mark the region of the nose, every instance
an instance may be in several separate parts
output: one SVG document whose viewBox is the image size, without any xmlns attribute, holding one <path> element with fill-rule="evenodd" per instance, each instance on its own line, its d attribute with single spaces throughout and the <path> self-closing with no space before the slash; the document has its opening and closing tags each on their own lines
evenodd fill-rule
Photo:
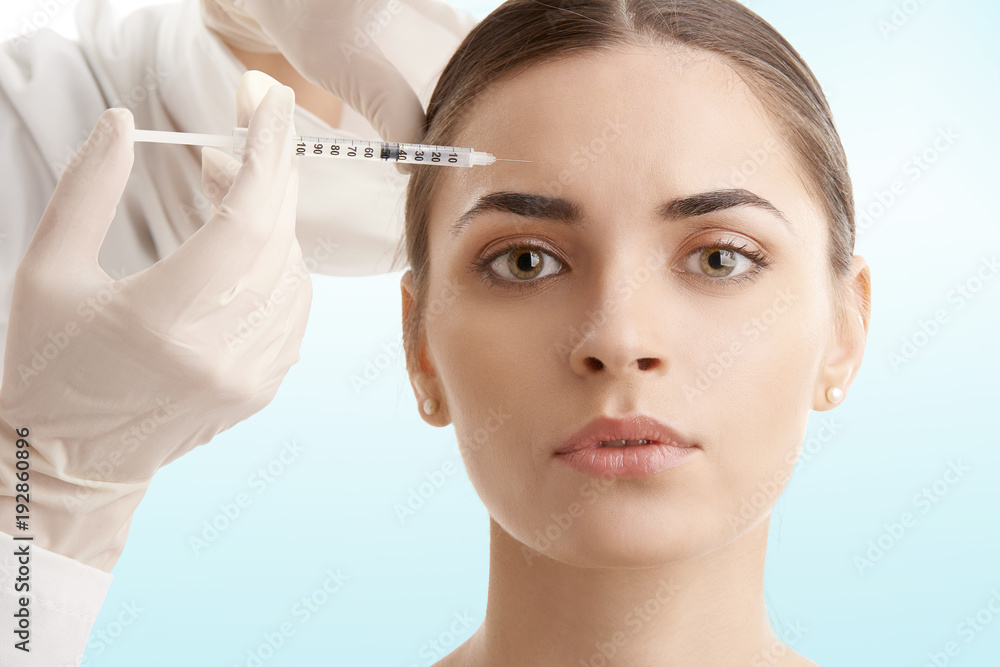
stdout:
<svg viewBox="0 0 1000 667">
<path fill-rule="evenodd" d="M 582 377 L 599 374 L 623 376 L 640 372 L 664 374 L 668 367 L 665 340 L 669 324 L 666 314 L 673 310 L 667 304 L 668 297 L 662 274 L 642 267 L 637 269 L 634 262 L 629 266 L 616 270 L 609 268 L 587 288 L 589 292 L 583 300 L 589 307 L 580 319 L 569 348 L 569 362 L 573 371 Z"/>
<path fill-rule="evenodd" d="M 614 321 L 621 322 L 623 318 L 610 318 L 605 324 L 594 328 L 570 353 L 570 365 L 574 372 L 581 376 L 604 374 L 615 376 L 623 376 L 637 372 L 651 372 L 661 374 L 666 371 L 666 361 L 663 355 L 653 350 L 648 337 L 642 335 L 636 326 L 630 326 L 630 330 L 614 329 Z"/>
</svg>

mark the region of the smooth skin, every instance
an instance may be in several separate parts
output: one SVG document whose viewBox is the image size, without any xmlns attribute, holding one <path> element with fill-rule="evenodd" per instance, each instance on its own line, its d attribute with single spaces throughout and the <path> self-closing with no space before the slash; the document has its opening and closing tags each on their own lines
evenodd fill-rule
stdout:
<svg viewBox="0 0 1000 667">
<path fill-rule="evenodd" d="M 297 106 L 309 111 L 335 129 L 339 127 L 342 116 L 343 102 L 331 93 L 307 80 L 289 63 L 285 56 L 279 53 L 265 53 L 253 52 L 238 48 L 226 41 L 225 36 L 219 35 L 222 40 L 237 59 L 249 70 L 261 71 L 294 90 Z"/>
<path fill-rule="evenodd" d="M 579 53 L 539 65 L 491 86 L 477 101 L 454 145 L 470 145 L 502 157 L 531 160 L 448 172 L 431 205 L 428 318 L 418 345 L 425 366 L 409 372 L 418 404 L 435 397 L 442 407 L 423 419 L 436 427 L 453 423 L 470 479 L 492 518 L 487 614 L 479 630 L 437 666 L 584 665 L 597 657 L 599 642 L 616 644 L 615 664 L 641 666 L 815 665 L 778 640 L 767 619 L 763 583 L 770 512 L 793 469 L 811 410 L 830 410 L 826 389 L 839 385 L 846 395 L 862 361 L 869 319 L 870 273 L 864 258 L 854 255 L 846 310 L 837 312 L 829 253 L 829 223 L 800 176 L 801 169 L 752 92 L 720 57 L 677 47 L 648 44 Z M 667 423 L 701 448 L 684 464 L 651 477 L 602 482 L 569 468 L 554 455 L 569 435 L 597 416 L 619 417 L 639 412 Z M 483 196 L 497 191 L 561 197 L 578 209 L 580 221 L 574 225 L 505 211 L 482 211 L 457 238 L 448 229 Z M 667 221 L 657 211 L 674 198 L 739 186 L 780 209 L 790 224 L 765 208 L 745 206 Z M 721 242 L 767 254 L 766 268 L 740 255 L 727 276 L 702 263 Z M 502 240 L 543 245 L 531 270 L 530 248 L 508 251 L 491 264 L 494 285 L 474 263 L 500 253 Z M 734 178 L 734 170 L 767 145 L 767 159 L 744 181 Z M 413 312 L 412 272 L 400 281 L 404 316 Z M 834 320 L 839 314 L 846 326 L 838 337 Z"/>
</svg>

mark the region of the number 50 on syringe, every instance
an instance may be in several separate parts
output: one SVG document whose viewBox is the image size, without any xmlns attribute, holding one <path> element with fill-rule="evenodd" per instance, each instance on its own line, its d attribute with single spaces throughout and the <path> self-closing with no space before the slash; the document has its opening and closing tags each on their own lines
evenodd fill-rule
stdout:
<svg viewBox="0 0 1000 667">
<path fill-rule="evenodd" d="M 309 155 L 309 151 L 314 155 L 323 155 L 329 152 L 329 156 L 362 159 L 373 159 L 377 157 L 384 161 L 394 161 L 398 162 L 411 161 L 415 163 L 427 162 L 444 166 L 472 166 L 477 164 L 488 165 L 495 159 L 492 155 L 461 148 L 428 145 L 349 140 L 302 136 L 296 145 L 296 155 L 301 156 Z M 470 164 L 464 164 L 466 154 L 471 156 Z"/>
<path fill-rule="evenodd" d="M 295 155 L 301 157 L 308 156 L 341 159 L 402 162 L 424 165 L 469 167 L 490 165 L 497 161 L 529 162 L 525 160 L 495 158 L 492 154 L 467 148 L 420 144 L 303 136 L 296 136 L 295 141 Z M 232 136 L 145 130 L 134 130 L 134 141 L 209 146 L 229 150 L 236 155 L 242 155 L 245 149 L 248 129 L 236 127 Z"/>
</svg>

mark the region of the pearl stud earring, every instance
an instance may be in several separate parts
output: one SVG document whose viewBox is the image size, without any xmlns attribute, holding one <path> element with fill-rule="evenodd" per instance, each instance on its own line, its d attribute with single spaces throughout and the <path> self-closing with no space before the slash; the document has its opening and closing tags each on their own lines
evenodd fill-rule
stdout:
<svg viewBox="0 0 1000 667">
<path fill-rule="evenodd" d="M 843 393 L 842 389 L 836 386 L 832 386 L 827 390 L 826 395 L 828 401 L 835 404 L 840 402 L 843 398 Z"/>
<path fill-rule="evenodd" d="M 431 415 L 437 412 L 438 407 L 438 403 L 434 398 L 429 398 L 424 401 L 423 405 L 423 409 L 426 414 Z"/>
</svg>

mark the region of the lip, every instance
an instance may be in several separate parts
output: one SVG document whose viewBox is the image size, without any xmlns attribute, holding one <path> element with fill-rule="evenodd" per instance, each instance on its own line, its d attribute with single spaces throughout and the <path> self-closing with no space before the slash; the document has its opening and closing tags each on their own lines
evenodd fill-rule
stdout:
<svg viewBox="0 0 1000 667">
<path fill-rule="evenodd" d="M 638 414 L 618 419 L 598 417 L 570 436 L 556 454 L 568 454 L 579 450 L 599 447 L 599 441 L 624 440 L 649 440 L 655 443 L 672 445 L 678 447 L 690 447 L 694 446 L 673 429 L 658 421 L 645 415 Z"/>
<path fill-rule="evenodd" d="M 639 414 L 617 419 L 602 416 L 593 420 L 569 437 L 554 456 L 581 472 L 598 477 L 647 477 L 681 464 L 700 449 L 672 428 L 648 416 Z M 598 442 L 611 440 L 650 440 L 649 444 L 616 447 L 600 446 Z"/>
</svg>

